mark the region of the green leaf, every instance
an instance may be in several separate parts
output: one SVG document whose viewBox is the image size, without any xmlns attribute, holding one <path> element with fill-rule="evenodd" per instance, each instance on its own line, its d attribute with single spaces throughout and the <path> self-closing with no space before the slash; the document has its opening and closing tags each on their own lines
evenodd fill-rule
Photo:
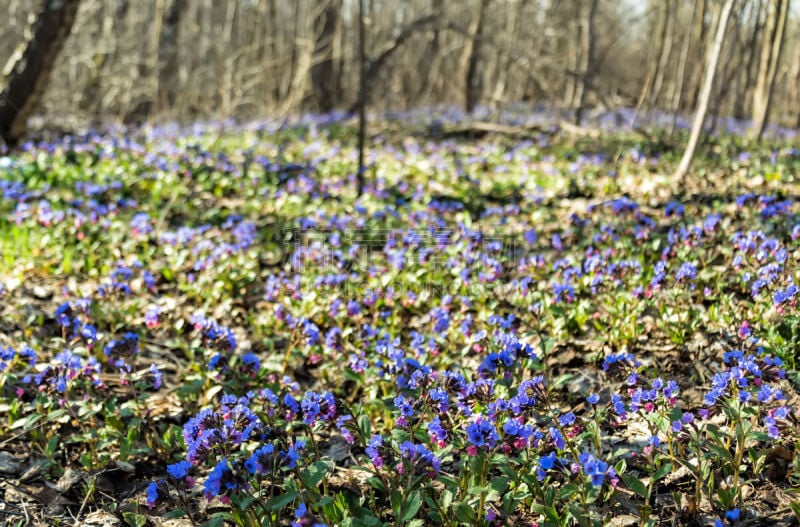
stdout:
<svg viewBox="0 0 800 527">
<path fill-rule="evenodd" d="M 166 513 L 161 517 L 164 519 L 177 519 L 182 518 L 186 516 L 186 512 L 183 508 L 180 508 L 173 510 Z"/>
<path fill-rule="evenodd" d="M 789 506 L 798 522 L 800 522 L 800 502 L 791 502 L 790 501 Z"/>
<path fill-rule="evenodd" d="M 664 463 L 653 475 L 653 481 L 657 481 L 665 476 L 671 472 L 672 468 L 672 463 Z"/>
<path fill-rule="evenodd" d="M 123 513 L 123 517 L 126 523 L 131 527 L 144 527 L 147 523 L 147 517 L 143 515 L 130 512 Z"/>
<path fill-rule="evenodd" d="M 216 513 L 208 520 L 201 525 L 201 527 L 225 527 L 226 521 L 233 521 L 233 516 L 227 513 Z"/>
<path fill-rule="evenodd" d="M 371 477 L 367 479 L 367 483 L 374 489 L 380 492 L 384 495 L 388 493 L 385 485 L 379 478 L 375 477 Z"/>
<path fill-rule="evenodd" d="M 630 489 L 643 498 L 648 499 L 648 490 L 647 486 L 643 483 L 636 477 L 630 474 L 623 474 L 622 477 L 625 483 Z"/>
<path fill-rule="evenodd" d="M 446 511 L 452 503 L 454 497 L 454 493 L 446 488 L 441 494 L 440 503 L 442 509 Z"/>
<path fill-rule="evenodd" d="M 365 438 L 370 439 L 372 431 L 372 426 L 370 421 L 367 415 L 361 415 L 358 419 L 358 426 L 361 433 Z"/>
<path fill-rule="evenodd" d="M 707 446 L 711 451 L 720 457 L 724 459 L 730 463 L 734 462 L 733 456 L 731 454 L 729 450 L 723 447 L 712 443 L 708 443 Z"/>
<path fill-rule="evenodd" d="M 569 484 L 560 489 L 559 495 L 559 500 L 565 500 L 574 494 L 579 490 L 577 484 Z"/>
<path fill-rule="evenodd" d="M 475 514 L 472 507 L 466 503 L 460 501 L 453 504 L 453 510 L 457 520 L 463 523 L 474 524 L 475 520 Z"/>
<path fill-rule="evenodd" d="M 403 505 L 403 513 L 400 519 L 402 523 L 408 522 L 415 517 L 421 506 L 423 501 L 421 493 L 418 491 L 410 494 L 405 498 Z"/>
<path fill-rule="evenodd" d="M 301 475 L 304 483 L 309 487 L 316 487 L 329 472 L 332 472 L 332 464 L 328 461 L 317 461 L 304 470 Z"/>
<path fill-rule="evenodd" d="M 490 487 L 495 491 L 501 494 L 505 492 L 508 488 L 508 479 L 504 477 L 499 477 L 494 479 L 490 483 Z"/>
<path fill-rule="evenodd" d="M 60 436 L 56 433 L 48 442 L 46 446 L 45 453 L 48 458 L 50 458 L 54 455 L 57 450 L 60 439 Z"/>
<path fill-rule="evenodd" d="M 271 511 L 277 511 L 283 508 L 289 504 L 297 498 L 298 494 L 297 492 L 289 492 L 284 494 L 276 496 L 270 500 L 267 504 L 267 508 Z"/>
</svg>

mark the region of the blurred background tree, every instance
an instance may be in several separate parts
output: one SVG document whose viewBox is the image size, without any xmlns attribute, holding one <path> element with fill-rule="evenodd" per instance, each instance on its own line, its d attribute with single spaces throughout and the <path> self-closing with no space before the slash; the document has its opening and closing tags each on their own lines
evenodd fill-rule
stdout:
<svg viewBox="0 0 800 527">
<path fill-rule="evenodd" d="M 41 79 L 52 78 L 48 88 L 16 108 L 19 116 L 41 115 L 49 126 L 71 127 L 102 123 L 228 118 L 247 119 L 310 111 L 356 110 L 361 97 L 357 0 L 81 0 L 0 0 L 0 64 L 4 64 L 4 98 L 20 71 L 21 53 L 37 34 L 49 3 L 75 9 L 73 23 L 58 25 L 67 29 L 66 42 L 35 48 L 48 56 Z M 367 104 L 372 109 L 400 109 L 439 104 L 457 104 L 468 110 L 481 106 L 495 111 L 510 103 L 525 102 L 562 110 L 579 122 L 591 109 L 636 108 L 639 119 L 655 111 L 686 115 L 696 108 L 723 0 L 364 0 Z M 736 0 L 726 29 L 707 110 L 711 126 L 728 114 L 752 119 L 751 135 L 759 138 L 767 122 L 800 125 L 800 17 L 787 0 Z"/>
</svg>

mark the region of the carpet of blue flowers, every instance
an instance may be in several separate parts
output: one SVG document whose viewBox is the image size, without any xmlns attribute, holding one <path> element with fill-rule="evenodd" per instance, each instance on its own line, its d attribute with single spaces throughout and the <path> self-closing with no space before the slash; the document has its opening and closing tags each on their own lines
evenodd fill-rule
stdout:
<svg viewBox="0 0 800 527">
<path fill-rule="evenodd" d="M 370 150 L 365 192 L 357 197 L 352 131 L 346 124 L 309 116 L 289 127 L 268 123 L 124 130 L 30 143 L 0 162 L 0 525 L 80 525 L 85 517 L 102 513 L 112 525 L 366 526 L 483 525 L 790 525 L 800 513 L 797 436 L 798 268 L 800 229 L 797 200 L 800 153 L 781 138 L 755 148 L 733 134 L 708 139 L 690 179 L 677 189 L 667 179 L 679 153 L 617 130 L 597 139 L 542 133 L 522 142 L 493 137 L 478 141 L 439 140 L 419 134 L 386 134 Z"/>
</svg>

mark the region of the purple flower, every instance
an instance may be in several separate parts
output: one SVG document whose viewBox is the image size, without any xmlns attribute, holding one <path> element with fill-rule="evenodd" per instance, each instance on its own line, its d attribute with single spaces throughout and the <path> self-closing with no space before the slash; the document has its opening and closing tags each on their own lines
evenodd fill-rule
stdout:
<svg viewBox="0 0 800 527">
<path fill-rule="evenodd" d="M 158 390 L 162 386 L 163 376 L 162 372 L 158 368 L 155 364 L 151 364 L 149 371 L 152 376 L 153 380 L 153 385 L 154 389 Z"/>
<path fill-rule="evenodd" d="M 443 447 L 445 442 L 448 437 L 448 433 L 446 429 L 442 426 L 439 416 L 435 416 L 429 424 L 428 423 L 427 430 L 429 435 L 431 439 L 431 441 L 435 442 Z"/>
<path fill-rule="evenodd" d="M 399 446 L 400 453 L 402 458 L 410 463 L 413 468 L 417 471 L 427 472 L 432 476 L 441 471 L 441 460 L 436 456 L 423 444 L 415 444 L 410 441 L 405 441 Z"/>
<path fill-rule="evenodd" d="M 230 472 L 226 458 L 222 458 L 217 464 L 209 475 L 205 483 L 205 495 L 208 500 L 219 495 L 223 487 L 223 480 Z"/>
<path fill-rule="evenodd" d="M 560 431 L 556 427 L 551 427 L 549 431 L 552 440 L 554 445 L 558 450 L 562 450 L 566 447 L 566 443 Z"/>
<path fill-rule="evenodd" d="M 490 448 L 494 446 L 499 439 L 496 427 L 490 422 L 478 416 L 478 420 L 469 424 L 466 429 L 467 437 L 472 446 L 477 447 L 485 447 Z"/>
<path fill-rule="evenodd" d="M 381 468 L 384 464 L 385 460 L 382 453 L 383 443 L 383 437 L 379 434 L 375 434 L 370 439 L 365 450 L 366 453 L 369 457 L 375 468 Z"/>
<path fill-rule="evenodd" d="M 576 415 L 572 412 L 559 416 L 559 424 L 563 427 L 573 425 L 576 419 Z"/>
<path fill-rule="evenodd" d="M 334 397 L 330 392 L 326 391 L 318 393 L 311 391 L 307 391 L 300 405 L 303 412 L 303 422 L 310 426 L 320 420 L 324 420 L 328 421 L 334 418 L 336 411 L 336 405 Z"/>
<path fill-rule="evenodd" d="M 252 474 L 267 474 L 270 472 L 272 463 L 274 458 L 274 445 L 270 444 L 266 444 L 255 451 L 253 453 L 245 462 L 245 468 Z"/>
</svg>

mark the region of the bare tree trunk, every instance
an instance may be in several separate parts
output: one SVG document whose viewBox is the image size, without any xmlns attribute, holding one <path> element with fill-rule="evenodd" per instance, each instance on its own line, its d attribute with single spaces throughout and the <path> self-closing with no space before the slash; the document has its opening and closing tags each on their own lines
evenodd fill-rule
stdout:
<svg viewBox="0 0 800 527">
<path fill-rule="evenodd" d="M 575 119 L 575 124 L 580 125 L 586 105 L 586 98 L 588 90 L 592 88 L 595 64 L 595 21 L 598 4 L 598 0 L 589 0 L 581 3 L 585 11 L 581 19 L 580 33 L 581 43 L 581 58 L 579 68 L 579 73 L 580 77 L 576 85 L 575 104 L 576 102 Z"/>
<path fill-rule="evenodd" d="M 757 43 L 761 33 L 761 18 L 762 10 L 756 7 L 756 15 L 750 40 L 747 46 L 747 61 L 742 74 L 743 78 L 743 85 L 737 94 L 734 104 L 733 116 L 741 120 L 745 115 L 745 105 L 748 100 L 752 100 L 753 84 L 753 73 L 756 55 Z"/>
<path fill-rule="evenodd" d="M 367 65 L 366 46 L 365 42 L 366 34 L 364 15 L 364 0 L 358 0 L 359 55 L 359 89 L 358 106 L 359 118 L 358 141 L 358 161 L 357 184 L 357 196 L 361 196 L 364 189 L 366 126 L 366 103 L 368 98 L 367 75 Z"/>
<path fill-rule="evenodd" d="M 158 49 L 158 85 L 157 96 L 158 106 L 161 111 L 172 109 L 175 102 L 178 79 L 178 71 L 180 64 L 178 43 L 180 22 L 186 7 L 186 0 L 173 0 L 167 12 L 162 29 Z"/>
<path fill-rule="evenodd" d="M 27 119 L 33 111 L 44 93 L 53 67 L 72 29 L 81 0 L 47 0 L 33 24 L 29 39 L 21 44 L 4 69 L 4 85 L 0 94 L 0 136 L 9 145 L 14 146 L 26 131 Z"/>
<path fill-rule="evenodd" d="M 743 53 L 739 52 L 740 44 L 740 33 L 741 18 L 737 17 L 735 23 L 733 24 L 734 32 L 727 49 L 728 55 L 726 59 L 722 61 L 719 73 L 721 82 L 716 83 L 716 92 L 712 97 L 712 103 L 710 103 L 710 112 L 712 116 L 711 123 L 711 133 L 716 133 L 718 129 L 719 118 L 722 106 L 727 98 L 729 94 L 734 78 L 741 68 L 743 57 Z"/>
<path fill-rule="evenodd" d="M 416 95 L 415 99 L 419 100 L 432 93 L 435 87 L 441 64 L 440 56 L 441 40 L 441 24 L 437 24 L 433 27 L 432 36 L 424 55 L 425 59 L 424 74 L 421 78 L 420 87 Z M 443 0 L 433 0 L 432 5 L 434 15 L 438 18 L 442 18 L 444 10 L 444 4 Z"/>
<path fill-rule="evenodd" d="M 330 113 L 336 106 L 339 88 L 336 84 L 337 78 L 334 59 L 334 49 L 337 35 L 340 25 L 341 0 L 318 0 L 317 13 L 314 23 L 315 44 L 314 49 L 314 63 L 311 69 L 312 89 L 318 110 L 324 113 Z"/>
<path fill-rule="evenodd" d="M 691 28 L 687 33 L 684 37 L 684 44 L 679 61 L 678 68 L 676 75 L 675 87 L 671 99 L 671 109 L 673 113 L 672 121 L 670 126 L 669 135 L 672 136 L 676 127 L 678 115 L 681 107 L 681 101 L 683 94 L 685 79 L 685 74 L 689 51 L 690 46 L 692 42 L 692 37 Z M 696 10 L 692 8 L 690 21 L 688 26 L 690 29 L 694 23 L 694 19 L 696 15 Z"/>
<path fill-rule="evenodd" d="M 111 6 L 107 4 L 101 5 L 97 12 L 103 14 L 99 15 L 99 35 L 95 38 L 98 45 L 88 79 L 83 89 L 78 106 L 81 111 L 96 116 L 100 113 L 101 93 L 101 88 L 104 70 L 106 65 L 113 54 L 116 46 L 116 39 L 113 32 L 115 17 Z"/>
<path fill-rule="evenodd" d="M 696 108 L 698 97 L 701 87 L 701 82 L 703 78 L 703 67 L 707 49 L 705 19 L 708 12 L 708 0 L 700 0 L 694 4 L 698 14 L 696 18 L 697 25 L 695 30 L 698 54 L 696 65 L 693 72 L 689 93 L 689 97 L 687 102 L 689 108 Z"/>
<path fill-rule="evenodd" d="M 768 12 L 763 37 L 758 77 L 753 95 L 753 123 L 750 132 L 751 139 L 759 140 L 762 136 L 768 120 L 771 99 L 778 65 L 780 58 L 790 0 L 769 0 L 767 8 Z"/>
<path fill-rule="evenodd" d="M 364 90 L 359 90 L 359 94 L 357 99 L 349 111 L 352 113 L 358 111 L 361 104 L 362 96 L 366 96 L 368 104 L 372 86 L 379 73 L 390 57 L 406 43 L 415 33 L 423 28 L 436 19 L 436 15 L 432 14 L 428 14 L 420 17 L 407 24 L 395 38 L 385 43 L 380 49 L 376 57 L 369 59 L 365 54 L 365 84 L 368 88 Z"/>
<path fill-rule="evenodd" d="M 567 28 L 567 36 L 565 44 L 568 55 L 569 67 L 573 72 L 577 72 L 580 67 L 580 47 L 576 43 L 576 38 L 571 38 L 572 33 L 579 36 L 580 28 L 576 21 L 580 18 L 580 7 L 577 1 L 566 3 L 571 12 L 565 22 L 563 22 L 565 28 Z M 565 82 L 563 103 L 566 108 L 573 108 L 577 92 L 577 87 L 578 79 L 574 74 L 566 77 Z M 553 3 L 551 8 L 555 10 L 557 5 L 564 5 Z"/>
<path fill-rule="evenodd" d="M 794 116 L 795 122 L 795 127 L 800 128 L 800 53 L 795 53 L 795 58 L 793 62 L 793 74 L 792 72 L 793 81 L 791 84 L 789 92 L 789 100 L 792 108 L 796 109 L 796 115 Z"/>
<path fill-rule="evenodd" d="M 674 175 L 675 179 L 683 180 L 687 174 L 694 157 L 704 125 L 709 102 L 724 41 L 727 25 L 735 0 L 726 0 L 720 13 L 715 37 L 712 50 L 707 63 L 700 94 L 687 147 L 679 165 Z"/>
<path fill-rule="evenodd" d="M 519 23 L 523 18 L 524 10 L 526 6 L 526 0 L 520 0 L 518 4 L 516 12 L 509 10 L 506 25 L 506 29 L 508 40 L 511 44 L 507 49 L 503 49 L 498 52 L 497 63 L 499 70 L 497 76 L 497 83 L 493 94 L 492 95 L 493 102 L 498 104 L 503 101 L 508 84 L 508 79 L 512 72 L 513 57 L 509 50 L 513 48 L 513 44 L 518 41 L 518 31 Z"/>
<path fill-rule="evenodd" d="M 280 98 L 283 102 L 283 106 L 286 106 L 286 101 L 291 98 L 293 87 L 300 84 L 297 79 L 298 75 L 298 70 L 302 69 L 299 63 L 301 60 L 301 52 L 300 45 L 298 41 L 301 37 L 300 29 L 301 23 L 301 2 L 298 1 L 294 3 L 294 24 L 292 48 L 289 71 L 289 75 L 285 77 L 286 81 L 284 89 L 281 89 Z"/>
<path fill-rule="evenodd" d="M 475 17 L 471 26 L 472 31 L 470 36 L 469 53 L 465 78 L 465 111 L 470 114 L 480 101 L 482 90 L 482 82 L 480 73 L 478 67 L 478 62 L 480 58 L 481 40 L 484 30 L 484 24 L 485 14 L 489 6 L 490 0 L 481 0 L 479 9 Z"/>
<path fill-rule="evenodd" d="M 661 36 L 658 50 L 648 51 L 646 55 L 648 67 L 646 76 L 636 103 L 631 120 L 631 127 L 636 128 L 638 118 L 641 110 L 646 107 L 646 102 L 653 99 L 650 96 L 651 90 L 660 62 L 659 57 L 661 56 L 666 38 L 667 20 L 662 15 L 659 19 L 659 32 Z M 655 51 L 655 55 L 651 54 Z"/>
<path fill-rule="evenodd" d="M 657 107 L 663 85 L 665 74 L 671 57 L 674 27 L 674 17 L 672 0 L 664 0 L 664 19 L 661 40 L 659 46 L 659 56 L 657 66 L 657 72 L 654 79 L 650 102 L 650 107 Z"/>
<path fill-rule="evenodd" d="M 278 18 L 277 7 L 277 0 L 269 0 L 268 8 L 269 12 L 270 27 L 272 35 L 270 41 L 270 60 L 274 61 L 278 59 L 279 55 L 279 51 L 278 38 L 279 34 L 277 30 L 279 26 L 280 22 Z M 281 80 L 275 80 L 271 96 L 272 97 L 267 96 L 268 102 L 273 106 L 279 104 L 281 97 Z"/>
<path fill-rule="evenodd" d="M 155 0 L 152 15 L 148 18 L 149 22 L 147 31 L 149 39 L 145 45 L 136 67 L 138 79 L 146 89 L 134 96 L 134 106 L 128 108 L 123 118 L 123 122 L 128 124 L 145 122 L 152 114 L 157 99 L 158 87 L 158 66 L 161 31 L 164 16 L 165 0 Z"/>
</svg>

